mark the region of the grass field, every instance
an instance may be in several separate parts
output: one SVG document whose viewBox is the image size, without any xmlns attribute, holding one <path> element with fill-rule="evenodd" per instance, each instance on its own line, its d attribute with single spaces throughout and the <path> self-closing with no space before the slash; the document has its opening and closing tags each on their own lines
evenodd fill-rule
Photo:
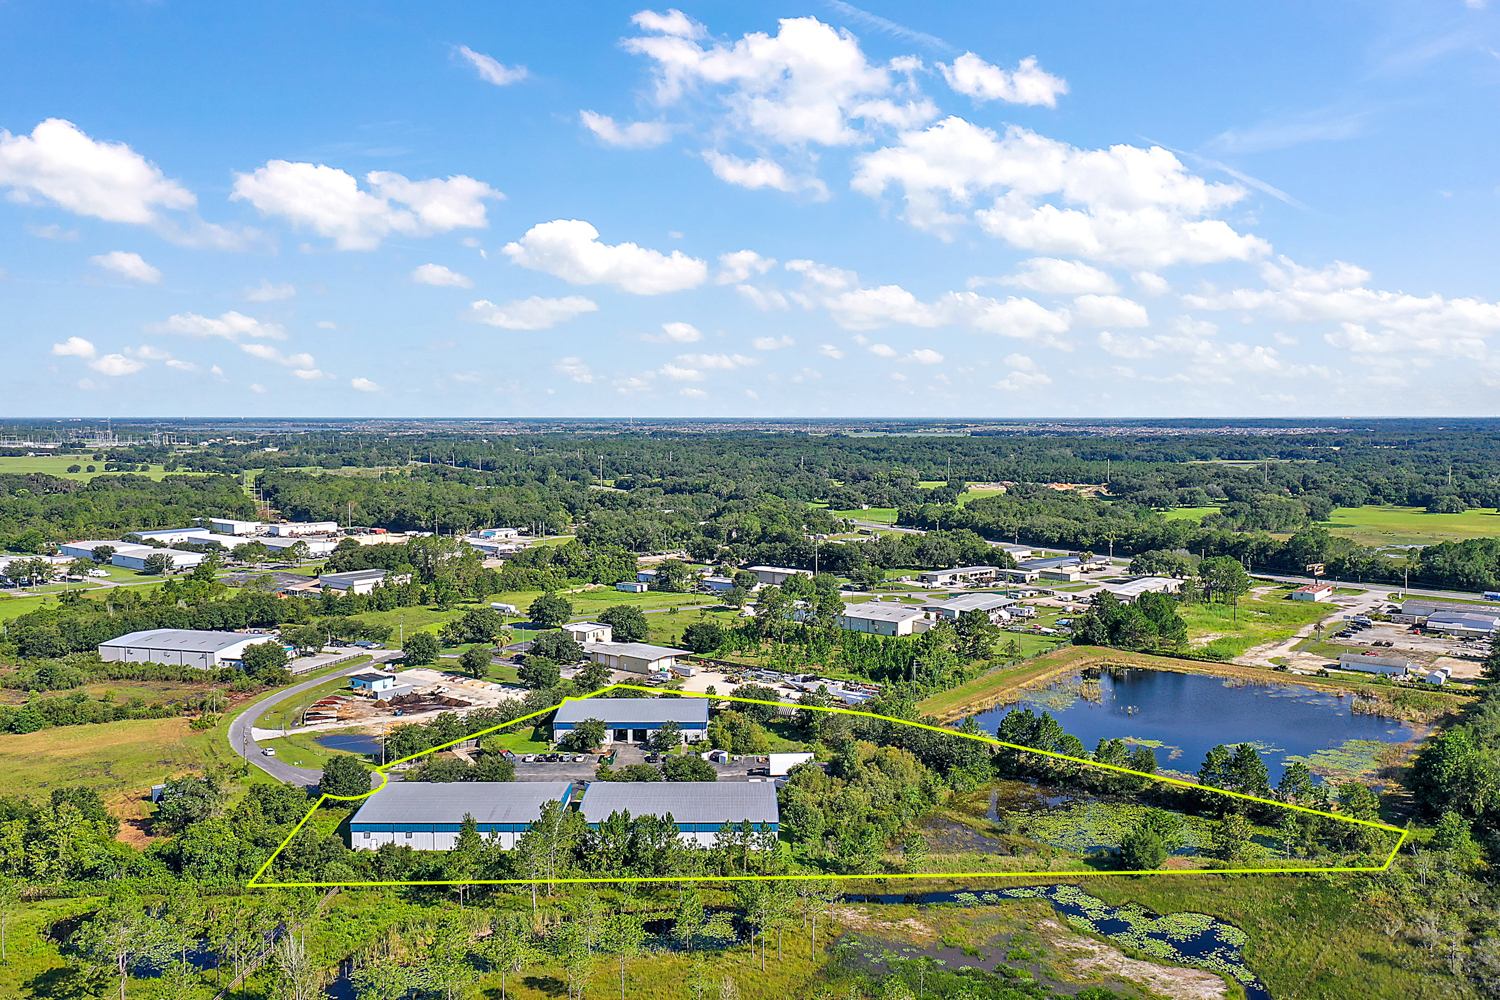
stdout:
<svg viewBox="0 0 1500 1000">
<path fill-rule="evenodd" d="M 1356 508 L 1338 508 L 1333 511 L 1330 520 L 1320 524 L 1334 534 L 1370 547 L 1406 545 L 1421 545 L 1483 537 L 1500 537 L 1500 513 L 1493 509 L 1475 509 L 1459 514 L 1429 514 L 1423 508 L 1365 506 Z"/>
<path fill-rule="evenodd" d="M 1181 507 L 1169 509 L 1161 512 L 1163 517 L 1167 519 L 1182 519 L 1196 521 L 1201 521 L 1204 516 L 1218 511 L 1218 507 L 1209 506 L 1205 507 Z"/>
<path fill-rule="evenodd" d="M 88 481 L 100 475 L 115 475 L 120 473 L 104 473 L 104 461 L 94 461 L 92 457 L 62 456 L 39 456 L 35 457 L 0 457 L 0 473 L 21 474 L 42 473 L 62 478 L 84 481 Z M 137 473 L 159 481 L 167 475 L 162 466 L 152 465 L 149 472 Z M 92 465 L 97 470 L 93 473 L 83 471 L 72 473 L 66 471 L 71 465 L 78 465 L 85 469 Z M 172 475 L 204 475 L 207 473 L 195 473 L 180 471 Z"/>
<path fill-rule="evenodd" d="M 1180 611 L 1188 626 L 1190 643 L 1195 647 L 1231 657 L 1240 655 L 1253 646 L 1292 637 L 1301 627 L 1325 618 L 1339 610 L 1336 606 L 1311 602 L 1299 602 L 1285 599 L 1292 587 L 1281 587 L 1270 590 L 1263 598 L 1246 596 L 1240 600 L 1237 608 L 1229 605 L 1196 603 L 1183 606 Z"/>
<path fill-rule="evenodd" d="M 896 508 L 872 508 L 866 509 L 859 509 L 830 511 L 834 516 L 846 519 L 855 519 L 884 524 L 894 524 L 897 516 Z"/>
<path fill-rule="evenodd" d="M 50 788 L 63 785 L 91 787 L 107 798 L 121 793 L 142 791 L 170 776 L 201 768 L 209 761 L 208 734 L 191 732 L 184 717 L 156 720 L 132 720 L 93 725 L 59 727 L 21 735 L 0 735 L 0 759 L 5 760 L 6 794 L 46 795 Z"/>
</svg>

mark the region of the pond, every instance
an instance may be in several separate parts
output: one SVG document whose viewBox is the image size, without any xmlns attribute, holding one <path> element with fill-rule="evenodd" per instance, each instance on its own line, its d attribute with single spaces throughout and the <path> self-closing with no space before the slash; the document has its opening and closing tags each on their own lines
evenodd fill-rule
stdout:
<svg viewBox="0 0 1500 1000">
<path fill-rule="evenodd" d="M 1013 702 L 979 714 L 975 719 L 986 733 L 992 734 L 1013 706 L 1049 711 L 1067 733 L 1078 737 L 1091 751 L 1100 739 L 1122 739 L 1154 748 L 1162 772 L 1194 773 L 1212 746 L 1250 743 L 1262 751 L 1273 785 L 1293 760 L 1302 760 L 1318 775 L 1333 780 L 1350 780 L 1375 771 L 1380 753 L 1388 746 L 1419 738 L 1421 730 L 1391 719 L 1352 711 L 1352 697 L 1288 683 L 1247 682 L 1239 679 L 1135 668 L 1118 668 L 1063 678 L 1043 688 L 1023 693 Z"/>
<path fill-rule="evenodd" d="M 315 737 L 314 742 L 323 748 L 357 754 L 370 754 L 378 757 L 381 753 L 381 742 L 378 737 L 365 734 L 328 734 Z"/>
<path fill-rule="evenodd" d="M 1201 968 L 1227 976 L 1242 987 L 1248 1000 L 1272 1000 L 1269 990 L 1247 966 L 1242 952 L 1249 938 L 1237 927 L 1202 913 L 1184 912 L 1161 916 L 1132 903 L 1118 908 L 1105 903 L 1073 885 L 1045 885 L 983 891 L 976 893 L 934 893 L 911 895 L 852 895 L 846 898 L 853 902 L 878 903 L 956 904 L 962 906 L 994 905 L 1009 900 L 1033 898 L 1046 900 L 1075 927 L 1104 937 L 1127 949 L 1172 964 Z"/>
</svg>

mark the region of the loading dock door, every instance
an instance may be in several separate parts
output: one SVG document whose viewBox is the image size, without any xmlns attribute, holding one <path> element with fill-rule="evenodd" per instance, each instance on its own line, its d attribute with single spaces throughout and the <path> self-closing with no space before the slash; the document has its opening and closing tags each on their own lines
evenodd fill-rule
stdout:
<svg viewBox="0 0 1500 1000">
<path fill-rule="evenodd" d="M 647 729 L 633 729 L 632 734 L 633 742 L 642 743 L 646 742 L 647 738 Z"/>
</svg>

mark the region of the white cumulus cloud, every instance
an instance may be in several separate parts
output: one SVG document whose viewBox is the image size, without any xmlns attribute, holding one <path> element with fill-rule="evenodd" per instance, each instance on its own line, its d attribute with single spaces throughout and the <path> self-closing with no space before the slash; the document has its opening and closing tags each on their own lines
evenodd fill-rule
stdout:
<svg viewBox="0 0 1500 1000">
<path fill-rule="evenodd" d="M 967 52 L 954 60 L 952 67 L 939 63 L 938 67 L 951 88 L 979 102 L 997 100 L 1015 104 L 1055 107 L 1058 96 L 1068 93 L 1068 86 L 1065 81 L 1040 69 L 1034 56 L 1022 59 L 1015 70 L 1008 71 L 986 62 L 972 52 Z"/>
<path fill-rule="evenodd" d="M 96 356 L 96 348 L 94 344 L 86 339 L 76 336 L 70 336 L 65 342 L 52 345 L 51 354 L 58 356 L 72 356 L 86 359 L 90 359 Z"/>
<path fill-rule="evenodd" d="M 795 340 L 783 334 L 780 338 L 768 336 L 759 337 L 752 339 L 752 345 L 756 350 L 770 351 L 794 346 Z"/>
<path fill-rule="evenodd" d="M 691 368 L 681 367 L 669 362 L 660 369 L 660 374 L 675 381 L 702 381 L 705 377 L 702 372 Z"/>
<path fill-rule="evenodd" d="M 1023 261 L 1020 272 L 998 279 L 998 283 L 1019 287 L 1043 294 L 1077 295 L 1090 293 L 1109 294 L 1119 291 L 1119 285 L 1107 273 L 1083 262 L 1044 257 L 1038 257 Z M 992 283 L 988 280 L 970 281 L 970 287 Z"/>
<path fill-rule="evenodd" d="M 774 258 L 769 258 L 751 250 L 742 250 L 719 255 L 720 272 L 714 278 L 715 284 L 740 284 L 755 276 L 764 274 L 777 263 Z"/>
<path fill-rule="evenodd" d="M 489 56 L 475 51 L 466 46 L 459 46 L 457 52 L 475 68 L 483 80 L 498 86 L 506 86 L 527 78 L 528 72 L 525 66 L 519 65 L 511 67 L 506 66 Z"/>
<path fill-rule="evenodd" d="M 237 342 L 241 337 L 282 340 L 288 336 L 279 324 L 265 323 L 235 311 L 228 311 L 216 319 L 192 313 L 177 314 L 170 317 L 165 323 L 147 325 L 148 332 L 170 333 L 199 338 L 218 337 Z"/>
<path fill-rule="evenodd" d="M 1074 300 L 1075 314 L 1083 323 L 1098 327 L 1144 327 L 1149 325 L 1148 314 L 1144 307 L 1132 300 L 1118 296 L 1089 294 L 1079 296 Z"/>
<path fill-rule="evenodd" d="M 591 371 L 590 366 L 577 357 L 568 357 L 561 359 L 554 364 L 553 369 L 566 376 L 575 382 L 586 384 L 594 382 L 596 378 Z"/>
<path fill-rule="evenodd" d="M 671 139 L 672 127 L 664 122 L 639 121 L 620 124 L 611 117 L 583 109 L 580 113 L 580 122 L 602 142 L 610 146 L 629 149 L 641 149 L 659 146 Z"/>
<path fill-rule="evenodd" d="M 138 253 L 118 251 L 113 251 L 107 254 L 91 256 L 90 260 L 102 268 L 127 279 L 147 284 L 156 284 L 162 279 L 160 270 L 146 262 Z"/>
<path fill-rule="evenodd" d="M 321 164 L 273 160 L 253 172 L 236 174 L 231 200 L 248 200 L 262 215 L 283 217 L 296 226 L 305 226 L 330 239 L 342 250 L 374 250 L 387 235 L 425 236 L 463 228 L 485 228 L 488 224 L 485 201 L 504 196 L 481 181 L 459 174 L 443 180 L 412 181 L 397 173 L 373 171 L 364 176 L 370 190 L 361 189 L 355 177 L 341 170 Z"/>
<path fill-rule="evenodd" d="M 931 349 L 922 348 L 915 350 L 908 355 L 908 359 L 921 364 L 935 364 L 940 363 L 944 360 L 944 356 L 940 353 Z"/>
<path fill-rule="evenodd" d="M 440 264 L 427 263 L 419 266 L 412 271 L 411 278 L 416 283 L 442 287 L 448 287 L 469 288 L 473 287 L 473 280 Z"/>
<path fill-rule="evenodd" d="M 282 301 L 295 297 L 297 292 L 293 284 L 273 285 L 268 280 L 263 278 L 259 286 L 245 288 L 242 294 L 246 300 L 257 302 Z"/>
<path fill-rule="evenodd" d="M 376 392 L 381 391 L 381 386 L 371 380 L 361 377 L 356 377 L 351 379 L 350 385 L 354 389 L 363 392 Z"/>
<path fill-rule="evenodd" d="M 695 368 L 702 368 L 722 370 L 732 370 L 738 368 L 753 366 L 759 363 L 758 359 L 737 354 L 685 354 L 677 356 L 676 360 L 687 366 Z"/>
<path fill-rule="evenodd" d="M 0 185 L 11 188 L 10 200 L 25 203 L 41 198 L 75 213 L 120 223 L 151 224 L 160 220 L 160 210 L 185 210 L 195 207 L 197 198 L 177 181 L 166 178 L 160 169 L 124 144 L 93 140 L 69 121 L 53 118 L 36 125 L 30 136 L 14 135 L 0 128 Z"/>
<path fill-rule="evenodd" d="M 750 160 L 708 149 L 702 154 L 715 176 L 727 183 L 753 190 L 767 188 L 792 193 L 802 190 L 811 191 L 815 197 L 822 199 L 828 196 L 826 185 L 816 177 L 793 177 L 778 162 L 762 157 Z"/>
<path fill-rule="evenodd" d="M 644 334 L 642 339 L 654 343 L 693 343 L 702 340 L 702 333 L 693 324 L 677 321 L 662 324 L 663 333 L 659 335 Z"/>
<path fill-rule="evenodd" d="M 598 241 L 599 233 L 591 224 L 580 220 L 556 220 L 534 226 L 518 241 L 507 244 L 502 251 L 517 265 L 551 274 L 573 284 L 613 284 L 630 293 L 641 295 L 655 295 L 697 287 L 707 280 L 706 262 L 675 251 L 668 255 L 627 242 L 612 246 Z"/>
<path fill-rule="evenodd" d="M 530 330 L 547 329 L 585 313 L 599 310 L 597 304 L 583 296 L 571 296 L 560 298 L 548 298 L 533 296 L 526 299 L 513 301 L 501 306 L 486 300 L 479 300 L 471 304 L 469 318 L 476 322 L 512 330 Z"/>
</svg>

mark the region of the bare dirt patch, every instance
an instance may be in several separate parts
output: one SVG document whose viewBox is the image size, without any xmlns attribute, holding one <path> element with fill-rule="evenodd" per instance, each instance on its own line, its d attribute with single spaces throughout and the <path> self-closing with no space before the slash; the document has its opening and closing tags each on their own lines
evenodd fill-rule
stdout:
<svg viewBox="0 0 1500 1000">
<path fill-rule="evenodd" d="M 1072 973 L 1082 979 L 1101 977 L 1114 977 L 1139 984 L 1159 996 L 1180 1000 L 1221 1000 L 1229 995 L 1227 985 L 1219 976 L 1200 970 L 1161 965 L 1128 957 L 1116 947 L 1074 933 L 1053 920 L 1044 920 L 1037 926 L 1067 958 Z"/>
<path fill-rule="evenodd" d="M 853 907 L 838 907 L 833 910 L 835 918 L 846 928 L 869 931 L 902 932 L 914 935 L 921 940 L 928 940 L 936 937 L 936 931 L 912 916 L 896 922 L 877 920 L 865 910 Z"/>
</svg>

